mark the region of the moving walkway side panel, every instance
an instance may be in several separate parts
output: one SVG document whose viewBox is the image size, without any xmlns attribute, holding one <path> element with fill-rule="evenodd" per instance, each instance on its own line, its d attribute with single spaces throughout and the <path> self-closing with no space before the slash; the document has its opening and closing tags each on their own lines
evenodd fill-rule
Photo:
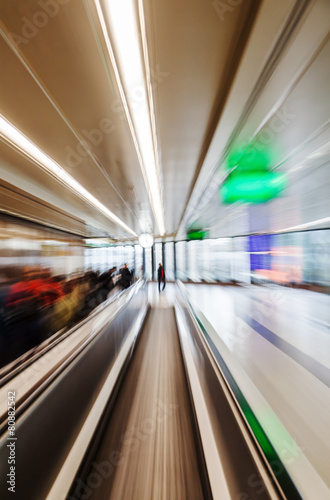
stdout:
<svg viewBox="0 0 330 500">
<path fill-rule="evenodd" d="M 143 309 L 147 310 L 147 289 L 146 284 L 138 287 L 125 307 L 119 310 L 117 314 L 110 323 L 101 329 L 99 333 L 86 348 L 63 372 L 17 422 L 16 429 L 16 492 L 14 496 L 16 500 L 45 500 L 48 492 L 55 480 L 97 396 L 121 349 L 130 330 L 139 314 Z M 0 441 L 0 499 L 13 498 L 6 483 L 6 478 L 9 471 L 7 442 L 9 434 L 5 434 Z M 19 388 L 12 387 L 13 390 L 19 391 Z"/>
<path fill-rule="evenodd" d="M 230 388 L 226 378 L 216 362 L 212 352 L 203 335 L 198 320 L 194 315 L 183 293 L 178 290 L 178 299 L 175 307 L 180 337 L 187 373 L 196 374 L 195 379 L 189 375 L 190 389 L 195 406 L 195 410 L 204 450 L 205 461 L 207 466 L 213 498 L 227 498 L 241 500 L 262 500 L 277 499 L 301 500 L 301 496 L 288 476 L 280 459 L 276 455 L 272 455 L 274 468 L 278 470 L 281 477 L 275 475 L 272 470 L 268 459 L 259 445 L 249 425 Z M 227 491 L 225 496 L 218 493 L 219 478 L 214 466 L 217 459 L 219 463 L 218 470 Z M 258 436 L 265 441 L 265 448 L 272 448 L 266 436 Z M 200 408 L 205 406 L 204 416 Z M 195 387 L 191 384 L 195 380 Z M 249 411 L 248 404 L 245 410 Z M 227 371 L 226 376 L 231 376 Z"/>
</svg>

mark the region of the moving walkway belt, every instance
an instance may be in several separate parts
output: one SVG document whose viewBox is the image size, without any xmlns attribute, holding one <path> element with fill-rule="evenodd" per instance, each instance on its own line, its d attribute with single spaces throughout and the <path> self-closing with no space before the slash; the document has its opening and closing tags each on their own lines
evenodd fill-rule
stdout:
<svg viewBox="0 0 330 500">
<path fill-rule="evenodd" d="M 88 455 L 88 464 L 80 469 L 69 497 L 76 499 L 88 498 L 92 500 L 109 499 L 191 499 L 211 498 L 203 456 L 199 451 L 198 435 L 194 427 L 194 421 L 183 364 L 173 308 L 152 308 L 133 357 L 113 405 L 104 417 L 101 427 L 93 438 L 93 446 Z"/>
<path fill-rule="evenodd" d="M 212 397 L 212 391 L 216 390 L 221 406 L 219 412 L 223 418 L 214 437 L 221 445 L 222 473 L 226 476 L 224 486 L 215 491 L 209 481 L 209 471 L 213 464 L 206 464 L 207 450 L 203 448 L 199 426 L 192 397 L 191 382 L 187 376 L 187 359 L 183 358 L 181 351 L 174 309 L 161 307 L 152 309 L 130 364 L 122 381 L 103 416 L 101 423 L 93 437 L 92 442 L 73 484 L 68 499 L 73 500 L 133 499 L 138 500 L 195 500 L 216 498 L 253 499 L 260 500 L 285 498 L 265 472 L 262 476 L 240 426 L 235 419 L 226 396 L 207 370 L 200 375 L 210 382 L 210 392 L 207 396 Z"/>
</svg>

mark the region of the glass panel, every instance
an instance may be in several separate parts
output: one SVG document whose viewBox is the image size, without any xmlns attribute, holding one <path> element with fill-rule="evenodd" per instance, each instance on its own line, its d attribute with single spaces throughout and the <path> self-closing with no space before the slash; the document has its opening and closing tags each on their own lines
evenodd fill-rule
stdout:
<svg viewBox="0 0 330 500">
<path fill-rule="evenodd" d="M 213 270 L 212 244 L 213 240 L 207 240 L 202 241 L 198 242 L 200 247 L 197 247 L 198 251 L 199 273 L 199 278 L 204 281 L 211 282 L 215 281 Z"/>
<path fill-rule="evenodd" d="M 131 245 L 125 247 L 125 252 L 126 262 L 129 269 L 132 270 L 134 267 L 134 247 Z"/>
<path fill-rule="evenodd" d="M 122 246 L 121 250 L 122 254 L 121 252 L 122 258 L 121 265 L 122 267 L 125 263 L 126 264 L 128 265 L 127 258 L 127 247 L 123 246 Z"/>
<path fill-rule="evenodd" d="M 135 274 L 137 278 L 139 278 L 143 277 L 143 250 L 142 246 L 138 245 L 135 245 Z"/>
<path fill-rule="evenodd" d="M 330 230 L 311 231 L 304 233 L 304 236 L 300 238 L 303 246 L 304 256 L 304 267 L 303 271 L 304 281 L 330 286 Z"/>
<path fill-rule="evenodd" d="M 184 281 L 188 280 L 187 279 L 186 260 L 186 242 L 184 241 L 179 241 L 181 242 L 176 242 L 175 246 L 176 248 L 176 255 L 177 275 L 177 279 Z"/>
<path fill-rule="evenodd" d="M 231 278 L 231 260 L 232 256 L 231 239 L 229 238 L 217 238 L 219 239 L 209 240 L 210 249 L 209 250 L 209 258 L 213 265 L 211 266 L 213 279 L 217 281 L 228 282 Z"/>
<path fill-rule="evenodd" d="M 231 275 L 231 279 L 238 282 L 250 283 L 251 281 L 250 265 L 249 246 L 249 239 L 246 237 L 238 237 L 233 239 L 232 269 Z"/>
<path fill-rule="evenodd" d="M 129 264 L 128 259 L 129 261 L 129 250 L 128 252 L 129 247 L 125 246 L 123 246 L 122 249 L 122 265 L 125 264 L 127 264 L 128 268 L 130 267 Z"/>
<path fill-rule="evenodd" d="M 147 280 L 151 280 L 152 278 L 152 267 L 151 252 L 151 248 L 146 248 L 145 251 L 145 277 Z"/>
<path fill-rule="evenodd" d="M 200 280 L 199 269 L 199 254 L 198 250 L 201 242 L 197 241 L 191 241 L 187 243 L 187 259 L 188 263 L 187 270 L 187 275 L 188 279 L 192 281 L 197 282 Z"/>
<path fill-rule="evenodd" d="M 109 247 L 108 250 L 108 268 L 111 269 L 113 267 L 115 267 L 115 247 Z"/>
<path fill-rule="evenodd" d="M 122 263 L 122 256 L 121 247 L 117 246 L 115 248 L 115 264 L 118 271 Z"/>
<path fill-rule="evenodd" d="M 124 247 L 122 246 L 116 246 L 116 254 L 117 270 L 118 270 L 123 266 L 124 262 Z"/>
<path fill-rule="evenodd" d="M 157 279 L 157 272 L 159 264 L 160 263 L 165 264 L 163 263 L 162 254 L 162 243 L 155 243 L 154 248 L 154 278 Z"/>
<path fill-rule="evenodd" d="M 101 249 L 101 272 L 103 272 L 107 270 L 107 249 L 108 248 L 104 247 L 102 248 Z"/>
<path fill-rule="evenodd" d="M 165 268 L 165 272 L 166 280 L 173 281 L 175 280 L 174 271 L 174 244 L 175 243 L 171 242 L 165 244 L 165 264 L 164 262 Z"/>
<path fill-rule="evenodd" d="M 284 234 L 255 236 L 249 236 L 250 257 L 251 267 L 251 276 L 253 281 L 258 281 L 283 283 L 301 283 L 303 278 L 303 247 L 304 237 L 302 233 L 288 233 Z"/>
</svg>

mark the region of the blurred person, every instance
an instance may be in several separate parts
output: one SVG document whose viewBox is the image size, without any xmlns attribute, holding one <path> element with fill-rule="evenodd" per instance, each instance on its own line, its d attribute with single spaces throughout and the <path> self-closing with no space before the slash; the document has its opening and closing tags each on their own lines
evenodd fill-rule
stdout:
<svg viewBox="0 0 330 500">
<path fill-rule="evenodd" d="M 115 283 L 115 273 L 117 269 L 116 267 L 113 267 L 109 270 L 108 275 L 108 280 L 107 285 L 109 293 L 114 289 L 116 284 Z"/>
<path fill-rule="evenodd" d="M 131 281 L 132 277 L 131 278 L 131 273 L 128 268 L 126 262 L 122 268 L 121 267 L 120 274 L 120 280 L 119 282 L 122 289 L 127 289 L 131 285 Z"/>
<path fill-rule="evenodd" d="M 78 299 L 75 305 L 74 310 L 74 314 L 70 319 L 70 310 L 67 309 L 70 302 L 73 297 L 67 297 L 67 299 L 64 303 L 63 306 L 67 311 L 66 314 L 69 314 L 68 321 L 78 322 L 88 315 L 92 310 L 96 304 L 91 300 L 92 294 L 96 287 L 93 273 L 91 271 L 87 271 L 84 275 L 77 279 L 76 281 L 78 288 L 78 292 L 76 298 Z M 67 294 L 72 294 L 73 285 L 70 281 L 66 289 Z"/>
<path fill-rule="evenodd" d="M 27 315 L 29 315 L 34 311 L 37 306 L 39 307 L 42 303 L 42 299 L 39 298 L 38 287 L 44 286 L 44 282 L 40 277 L 39 269 L 31 266 L 27 266 L 23 268 L 22 279 L 10 286 L 5 302 L 5 308 L 8 314 L 12 313 L 19 316 L 24 315 L 24 309 Z"/>
<path fill-rule="evenodd" d="M 115 266 L 109 270 L 104 272 L 98 276 L 92 271 L 87 271 L 81 278 L 81 284 L 83 284 L 84 289 L 83 298 L 78 307 L 76 313 L 76 321 L 80 321 L 82 318 L 87 316 L 94 308 L 107 299 L 109 294 L 115 288 L 114 279 L 114 272 L 117 268 Z"/>
<path fill-rule="evenodd" d="M 158 289 L 160 293 L 161 282 L 162 283 L 163 283 L 162 291 L 164 291 L 166 284 L 165 272 L 162 264 L 160 263 L 159 262 L 158 273 Z"/>
<path fill-rule="evenodd" d="M 77 313 L 83 303 L 86 291 L 85 282 L 80 278 L 74 278 L 64 283 L 63 289 L 65 295 L 54 304 L 50 324 L 50 330 L 52 334 L 64 328 L 70 328 L 76 321 Z"/>
<path fill-rule="evenodd" d="M 63 288 L 62 281 L 54 280 L 52 277 L 48 276 L 38 282 L 34 286 L 34 292 L 37 294 L 40 305 L 44 307 L 50 306 L 58 300 L 65 295 Z"/>
<path fill-rule="evenodd" d="M 82 278 L 82 282 L 86 288 L 84 296 L 80 306 L 77 311 L 78 320 L 86 316 L 100 303 L 100 299 L 99 294 L 100 286 L 98 278 L 96 273 L 92 271 L 88 271 Z"/>
<path fill-rule="evenodd" d="M 41 342 L 47 334 L 48 330 L 49 310 L 48 303 L 41 291 L 42 287 L 46 286 L 45 281 L 40 276 L 40 268 L 27 266 L 23 268 L 22 279 L 10 286 L 5 300 L 4 307 L 3 322 L 4 326 L 1 337 L 4 348 L 1 354 L 1 363 L 8 363 Z"/>
<path fill-rule="evenodd" d="M 98 294 L 99 297 L 101 302 L 107 299 L 109 293 L 114 287 L 113 278 L 113 274 L 116 269 L 117 268 L 111 268 L 111 269 L 105 272 L 100 275 L 99 280 L 100 290 Z"/>
</svg>

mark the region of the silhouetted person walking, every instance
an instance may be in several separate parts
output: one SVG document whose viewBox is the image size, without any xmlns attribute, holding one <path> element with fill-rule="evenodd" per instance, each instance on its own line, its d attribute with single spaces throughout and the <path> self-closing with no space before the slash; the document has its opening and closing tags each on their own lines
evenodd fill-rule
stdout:
<svg viewBox="0 0 330 500">
<path fill-rule="evenodd" d="M 158 288 L 160 293 L 161 289 L 160 291 L 161 281 L 163 284 L 162 292 L 163 291 L 164 291 L 166 285 L 165 272 L 163 267 L 161 263 L 159 263 L 158 272 Z"/>
</svg>

